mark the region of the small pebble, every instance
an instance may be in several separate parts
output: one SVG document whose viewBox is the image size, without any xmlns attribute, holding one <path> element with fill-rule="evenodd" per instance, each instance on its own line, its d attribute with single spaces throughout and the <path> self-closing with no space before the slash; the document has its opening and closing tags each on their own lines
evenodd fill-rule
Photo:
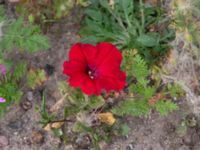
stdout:
<svg viewBox="0 0 200 150">
<path fill-rule="evenodd" d="M 99 146 L 101 150 L 105 150 L 107 145 L 108 144 L 104 141 L 100 141 L 102 142 L 99 142 Z"/>
<path fill-rule="evenodd" d="M 193 133 L 192 138 L 191 136 L 192 142 L 194 145 L 198 143 L 199 143 L 200 139 L 200 138 L 197 133 Z"/>
<path fill-rule="evenodd" d="M 5 136 L 1 135 L 0 136 L 0 148 L 7 146 L 9 142 L 8 141 L 8 140 Z"/>
<path fill-rule="evenodd" d="M 27 99 L 28 101 L 32 101 L 33 99 L 33 93 L 34 92 L 31 91 L 27 92 Z"/>
<path fill-rule="evenodd" d="M 187 135 L 183 137 L 183 142 L 188 145 L 191 144 L 192 141 L 191 136 L 192 135 Z"/>
<path fill-rule="evenodd" d="M 21 107 L 26 111 L 32 108 L 32 103 L 31 102 L 27 100 L 27 101 L 22 102 Z"/>
<path fill-rule="evenodd" d="M 185 145 L 181 145 L 183 146 L 180 146 L 178 150 L 190 150 L 190 147 Z"/>
<path fill-rule="evenodd" d="M 9 122 L 8 127 L 14 130 L 19 130 L 23 129 L 24 122 L 21 120 L 16 120 Z"/>
<path fill-rule="evenodd" d="M 65 150 L 74 150 L 73 146 L 70 144 L 71 145 L 66 145 L 64 149 Z"/>
<path fill-rule="evenodd" d="M 42 133 L 39 131 L 32 131 L 31 140 L 32 138 L 31 142 L 34 144 L 38 144 L 43 142 L 44 141 L 44 137 Z"/>
<path fill-rule="evenodd" d="M 134 148 L 132 144 L 130 144 L 126 146 L 126 150 L 133 150 Z"/>
</svg>

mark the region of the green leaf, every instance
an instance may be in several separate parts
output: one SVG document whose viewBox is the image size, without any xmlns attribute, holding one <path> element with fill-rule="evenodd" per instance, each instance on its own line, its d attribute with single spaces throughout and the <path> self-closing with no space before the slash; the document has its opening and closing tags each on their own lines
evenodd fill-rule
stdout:
<svg viewBox="0 0 200 150">
<path fill-rule="evenodd" d="M 144 4 L 142 7 L 144 16 L 143 21 L 145 26 L 141 26 L 141 8 L 138 0 L 117 0 L 111 5 L 108 0 L 93 0 L 90 6 L 86 8 L 85 12 L 85 17 L 83 21 L 83 25 L 80 33 L 82 42 L 87 43 L 95 44 L 101 42 L 111 42 L 121 50 L 136 49 L 141 57 L 142 57 L 150 64 L 157 62 L 169 49 L 168 43 L 174 39 L 174 34 L 170 31 L 168 26 L 169 20 L 164 17 L 164 11 L 160 8 Z M 167 26 L 163 30 L 159 30 L 155 32 L 149 32 L 152 27 L 164 26 L 163 25 Z"/>
<path fill-rule="evenodd" d="M 134 59 L 133 57 L 133 63 L 134 61 L 132 68 L 132 72 L 134 76 L 138 79 L 142 78 L 143 79 L 147 77 L 149 73 L 149 71 L 147 67 L 146 62 L 138 55 L 136 55 Z"/>
<path fill-rule="evenodd" d="M 128 125 L 126 124 L 122 124 L 120 128 L 120 132 L 122 136 L 125 136 L 129 134 L 130 129 Z"/>
<path fill-rule="evenodd" d="M 99 2 L 101 6 L 109 10 L 110 9 L 110 5 L 109 7 L 107 0 L 100 0 Z"/>
<path fill-rule="evenodd" d="M 28 24 L 24 25 L 23 18 L 18 18 L 17 20 L 13 21 L 9 24 L 6 24 L 5 26 L 5 30 L 2 38 L 0 41 L 0 46 L 1 44 L 0 50 L 3 51 L 8 50 L 12 50 L 13 48 L 17 48 L 22 51 L 25 50 L 29 52 L 35 52 L 39 50 L 45 50 L 49 48 L 49 42 L 47 37 L 41 34 L 41 32 L 38 26 L 30 24 Z"/>
<path fill-rule="evenodd" d="M 45 50 L 49 48 L 50 47 L 49 44 L 47 37 L 44 36 L 40 34 L 31 34 L 33 35 L 29 35 L 31 36 L 27 38 L 29 39 L 25 39 L 22 43 L 24 44 L 20 47 L 23 49 L 25 49 L 29 52 L 37 52 L 39 50 Z"/>
<path fill-rule="evenodd" d="M 101 21 L 102 20 L 102 16 L 101 12 L 93 9 L 86 9 L 85 14 L 86 12 L 86 16 L 87 15 L 93 19 L 93 20 L 97 21 Z"/>
<path fill-rule="evenodd" d="M 59 129 L 52 129 L 53 132 L 56 137 L 60 137 L 63 136 L 63 132 L 62 129 L 58 128 Z"/>
<path fill-rule="evenodd" d="M 116 107 L 114 107 L 111 111 L 115 114 L 121 116 L 129 115 L 136 116 L 144 116 L 148 115 L 150 109 L 146 101 L 144 100 L 126 100 L 122 102 Z"/>
<path fill-rule="evenodd" d="M 88 37 L 81 38 L 80 42 L 81 40 L 81 43 L 85 43 L 96 44 L 98 41 L 96 37 L 94 36 L 86 36 Z"/>
<path fill-rule="evenodd" d="M 89 100 L 89 102 L 88 106 L 93 109 L 97 108 L 101 106 L 105 103 L 105 99 L 104 101 L 103 97 L 99 96 L 91 96 Z"/>
<path fill-rule="evenodd" d="M 16 65 L 14 70 L 13 77 L 14 78 L 17 80 L 19 80 L 24 76 L 27 69 L 27 64 L 24 62 Z"/>
<path fill-rule="evenodd" d="M 152 86 L 153 87 L 148 86 L 150 87 L 146 87 L 144 90 L 144 94 L 143 94 L 146 100 L 147 99 L 148 100 L 149 99 L 155 94 L 156 90 L 156 88 Z"/>
<path fill-rule="evenodd" d="M 64 116 L 65 118 L 75 114 L 79 112 L 80 110 L 80 109 L 76 107 L 78 106 L 73 106 L 69 105 L 71 106 L 66 106 L 64 109 Z"/>
<path fill-rule="evenodd" d="M 158 45 L 158 41 L 159 43 L 158 38 L 158 37 L 150 35 L 144 34 L 140 36 L 136 39 L 137 41 L 138 42 L 144 46 L 148 47 L 152 47 Z"/>
<path fill-rule="evenodd" d="M 167 89 L 166 90 L 168 91 L 165 91 L 170 93 L 170 96 L 174 97 L 183 96 L 185 93 L 183 89 L 182 89 L 180 85 L 176 84 L 169 83 L 168 85 L 167 83 Z"/>
<path fill-rule="evenodd" d="M 165 116 L 169 113 L 173 111 L 178 109 L 178 106 L 174 103 L 170 101 L 159 100 L 155 105 L 156 110 L 162 115 Z"/>
<path fill-rule="evenodd" d="M 42 101 L 40 110 L 40 114 L 41 118 L 39 122 L 44 126 L 45 126 L 50 122 L 55 119 L 55 115 L 53 114 L 49 114 L 46 109 L 46 99 L 44 95 L 44 93 L 42 93 Z"/>
</svg>

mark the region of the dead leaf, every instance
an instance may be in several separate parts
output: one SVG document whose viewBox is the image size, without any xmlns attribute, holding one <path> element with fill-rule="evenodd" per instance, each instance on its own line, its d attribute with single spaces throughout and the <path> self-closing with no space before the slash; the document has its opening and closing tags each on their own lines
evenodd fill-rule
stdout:
<svg viewBox="0 0 200 150">
<path fill-rule="evenodd" d="M 59 121 L 61 122 L 55 122 L 51 124 L 51 128 L 56 129 L 60 128 L 64 125 L 64 121 Z"/>
<path fill-rule="evenodd" d="M 49 122 L 43 129 L 46 131 L 51 131 L 51 126 Z"/>
<path fill-rule="evenodd" d="M 169 64 L 174 64 L 176 60 L 174 55 L 171 49 L 170 49 L 168 53 L 167 60 Z"/>
<path fill-rule="evenodd" d="M 60 128 L 64 125 L 64 121 L 58 121 L 60 122 L 48 123 L 43 129 L 46 131 L 51 131 L 51 129 L 56 129 Z"/>
<path fill-rule="evenodd" d="M 150 98 L 148 102 L 150 106 L 151 105 L 152 106 L 156 104 L 156 102 L 160 100 L 160 99 L 164 97 L 162 93 L 159 93 L 157 94 L 151 98 Z"/>
<path fill-rule="evenodd" d="M 65 99 L 68 94 L 66 92 L 66 94 L 62 96 L 62 98 L 55 103 L 50 109 L 50 112 L 55 112 L 59 110 L 63 105 L 65 101 Z"/>
<path fill-rule="evenodd" d="M 39 131 L 32 131 L 32 137 L 31 135 L 32 139 L 32 143 L 39 144 L 37 143 L 42 143 L 44 141 L 44 137 L 42 133 Z"/>
<path fill-rule="evenodd" d="M 107 112 L 103 113 L 99 113 L 98 116 L 97 116 L 100 121 L 101 122 L 105 123 L 109 125 L 113 125 L 114 124 L 116 120 L 111 112 Z"/>
</svg>

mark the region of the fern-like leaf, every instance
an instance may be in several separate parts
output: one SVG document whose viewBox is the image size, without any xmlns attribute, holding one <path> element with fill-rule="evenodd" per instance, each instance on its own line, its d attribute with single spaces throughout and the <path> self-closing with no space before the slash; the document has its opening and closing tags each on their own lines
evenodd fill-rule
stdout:
<svg viewBox="0 0 200 150">
<path fill-rule="evenodd" d="M 170 101 L 167 101 L 162 100 L 158 101 L 155 105 L 155 109 L 162 115 L 165 116 L 169 113 L 173 111 L 178 109 L 178 106 L 174 103 Z"/>
<path fill-rule="evenodd" d="M 144 100 L 126 100 L 122 102 L 118 105 L 119 106 L 113 108 L 112 111 L 115 114 L 121 116 L 129 115 L 134 116 L 144 116 L 148 115 L 150 109 L 146 101 Z"/>
<path fill-rule="evenodd" d="M 149 72 L 146 64 L 144 60 L 138 55 L 136 55 L 133 60 L 134 64 L 133 62 L 133 69 L 132 67 L 133 74 L 137 79 L 146 78 L 148 76 Z"/>
<path fill-rule="evenodd" d="M 25 76 L 26 68 L 27 66 L 25 62 L 23 63 L 17 64 L 14 70 L 13 74 L 13 78 L 18 81 L 19 80 L 23 77 L 24 74 Z"/>
<path fill-rule="evenodd" d="M 49 48 L 49 43 L 47 37 L 41 34 L 39 27 L 35 25 L 29 24 L 24 25 L 24 22 L 22 18 L 18 18 L 16 21 L 12 21 L 10 24 L 6 24 L 5 27 L 4 33 L 2 38 L 0 41 L 0 46 L 1 44 L 0 50 L 3 51 L 8 50 L 12 50 L 13 48 L 17 48 L 21 50 L 25 50 L 29 52 L 35 52 L 39 50 L 44 50 Z"/>
</svg>

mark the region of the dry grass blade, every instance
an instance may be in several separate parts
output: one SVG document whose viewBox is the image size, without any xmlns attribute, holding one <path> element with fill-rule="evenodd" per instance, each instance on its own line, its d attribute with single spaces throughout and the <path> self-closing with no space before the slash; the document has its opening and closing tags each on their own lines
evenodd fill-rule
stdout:
<svg viewBox="0 0 200 150">
<path fill-rule="evenodd" d="M 50 108 L 50 112 L 53 112 L 51 113 L 58 111 L 63 105 L 65 101 L 66 96 L 67 98 L 68 93 L 66 93 L 66 94 L 62 96 L 60 100 L 59 100 Z"/>
</svg>

